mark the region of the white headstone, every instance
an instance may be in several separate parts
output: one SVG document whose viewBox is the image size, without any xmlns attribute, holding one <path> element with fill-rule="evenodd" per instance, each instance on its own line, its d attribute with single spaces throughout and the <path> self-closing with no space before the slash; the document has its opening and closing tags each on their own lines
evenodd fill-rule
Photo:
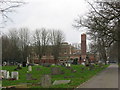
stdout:
<svg viewBox="0 0 120 90">
<path fill-rule="evenodd" d="M 84 62 L 80 63 L 85 66 L 85 63 Z"/>
<path fill-rule="evenodd" d="M 20 67 L 22 67 L 22 64 L 19 64 Z"/>
<path fill-rule="evenodd" d="M 71 67 L 71 65 L 72 64 L 68 63 L 68 67 Z"/>
<path fill-rule="evenodd" d="M 7 70 L 1 70 L 1 71 L 3 78 L 5 78 L 6 80 L 7 76 Z"/>
<path fill-rule="evenodd" d="M 9 79 L 10 78 L 10 74 L 8 70 L 7 73 L 7 77 L 5 78 Z"/>
<path fill-rule="evenodd" d="M 65 66 L 67 67 L 68 65 L 66 62 Z"/>
<path fill-rule="evenodd" d="M 18 80 L 19 76 L 18 72 L 14 71 L 15 72 L 11 72 L 11 78 L 16 78 L 14 79 Z"/>
<path fill-rule="evenodd" d="M 71 80 L 55 80 L 53 83 L 53 85 L 66 84 L 70 83 Z"/>
<path fill-rule="evenodd" d="M 32 71 L 32 66 L 28 66 L 28 71 Z"/>
</svg>

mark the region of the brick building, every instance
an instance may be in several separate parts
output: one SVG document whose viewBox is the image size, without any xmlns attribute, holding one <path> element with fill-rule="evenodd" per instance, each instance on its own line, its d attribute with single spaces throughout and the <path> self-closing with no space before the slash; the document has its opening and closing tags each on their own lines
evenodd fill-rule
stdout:
<svg viewBox="0 0 120 90">
<path fill-rule="evenodd" d="M 75 47 L 70 44 L 66 43 L 68 42 L 64 42 L 61 44 L 61 48 L 57 62 L 66 62 L 68 60 L 72 60 L 77 59 L 78 61 L 78 63 L 80 63 L 84 61 L 85 60 L 95 61 L 96 59 L 96 55 L 90 54 L 86 52 L 87 48 L 86 41 L 86 34 L 82 34 L 81 37 L 81 50 Z M 56 63 L 56 60 L 54 60 L 54 57 L 53 57 L 51 52 L 48 52 L 46 55 L 42 56 L 41 60 L 38 59 L 38 57 L 34 52 L 33 50 L 32 55 L 30 61 L 33 63 Z M 51 46 L 48 47 L 49 51 L 51 51 Z"/>
</svg>

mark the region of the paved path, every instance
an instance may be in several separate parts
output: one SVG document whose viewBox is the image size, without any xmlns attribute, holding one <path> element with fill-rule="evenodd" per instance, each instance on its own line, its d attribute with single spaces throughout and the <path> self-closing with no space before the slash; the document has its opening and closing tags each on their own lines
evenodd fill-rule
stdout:
<svg viewBox="0 0 120 90">
<path fill-rule="evenodd" d="M 118 88 L 118 65 L 114 64 L 111 64 L 110 66 L 100 73 L 93 77 L 91 79 L 79 86 L 76 88 Z"/>
</svg>

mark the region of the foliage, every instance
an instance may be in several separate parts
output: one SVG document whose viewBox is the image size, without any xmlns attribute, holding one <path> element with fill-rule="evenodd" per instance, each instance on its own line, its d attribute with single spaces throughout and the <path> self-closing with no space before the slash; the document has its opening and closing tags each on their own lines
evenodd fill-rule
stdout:
<svg viewBox="0 0 120 90">
<path fill-rule="evenodd" d="M 95 53 L 99 53 L 99 55 L 100 59 L 101 59 L 105 60 L 105 64 L 107 59 L 108 55 L 107 57 L 109 49 L 109 48 L 113 43 L 117 41 L 117 43 L 120 39 L 119 37 L 120 33 L 120 28 L 119 30 L 120 24 L 120 2 L 113 1 L 109 1 L 103 2 L 105 1 L 99 1 L 95 0 L 95 1 L 92 5 L 89 1 L 88 3 L 91 7 L 91 9 L 88 14 L 83 17 L 80 17 L 74 21 L 76 22 L 74 26 L 76 28 L 86 27 L 88 29 L 87 33 L 89 34 L 91 38 L 92 44 L 90 48 L 94 48 L 95 49 L 91 49 L 93 53 L 94 50 Z"/>
</svg>

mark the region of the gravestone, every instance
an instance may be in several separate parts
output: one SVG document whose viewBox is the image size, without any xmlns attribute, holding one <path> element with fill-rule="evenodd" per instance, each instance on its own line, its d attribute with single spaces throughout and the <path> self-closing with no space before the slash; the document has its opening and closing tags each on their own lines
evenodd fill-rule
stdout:
<svg viewBox="0 0 120 90">
<path fill-rule="evenodd" d="M 31 73 L 27 73 L 26 76 L 26 80 L 32 80 L 32 74 Z"/>
<path fill-rule="evenodd" d="M 71 67 L 71 65 L 72 64 L 68 63 L 68 67 Z"/>
<path fill-rule="evenodd" d="M 85 66 L 85 63 L 84 62 L 80 63 Z"/>
<path fill-rule="evenodd" d="M 19 76 L 19 73 L 14 71 L 12 72 L 11 73 L 11 78 L 18 80 Z"/>
<path fill-rule="evenodd" d="M 10 74 L 8 70 L 7 73 L 7 77 L 5 78 L 9 79 L 10 78 Z"/>
<path fill-rule="evenodd" d="M 22 67 L 22 64 L 20 62 L 19 66 Z"/>
<path fill-rule="evenodd" d="M 57 75 L 61 74 L 61 69 L 58 67 L 52 67 L 51 70 L 51 74 L 53 75 Z"/>
<path fill-rule="evenodd" d="M 50 65 L 53 66 L 55 66 L 55 64 Z"/>
<path fill-rule="evenodd" d="M 41 86 L 47 88 L 51 86 L 51 76 L 49 75 L 43 75 L 41 79 Z"/>
<path fill-rule="evenodd" d="M 68 65 L 66 62 L 65 64 L 66 68 Z"/>
<path fill-rule="evenodd" d="M 66 84 L 70 83 L 71 80 L 55 80 L 53 83 L 53 85 Z"/>
<path fill-rule="evenodd" d="M 7 70 L 1 70 L 2 76 L 4 79 L 7 79 Z"/>
<path fill-rule="evenodd" d="M 29 72 L 32 71 L 32 66 L 28 66 L 28 70 Z"/>
</svg>

